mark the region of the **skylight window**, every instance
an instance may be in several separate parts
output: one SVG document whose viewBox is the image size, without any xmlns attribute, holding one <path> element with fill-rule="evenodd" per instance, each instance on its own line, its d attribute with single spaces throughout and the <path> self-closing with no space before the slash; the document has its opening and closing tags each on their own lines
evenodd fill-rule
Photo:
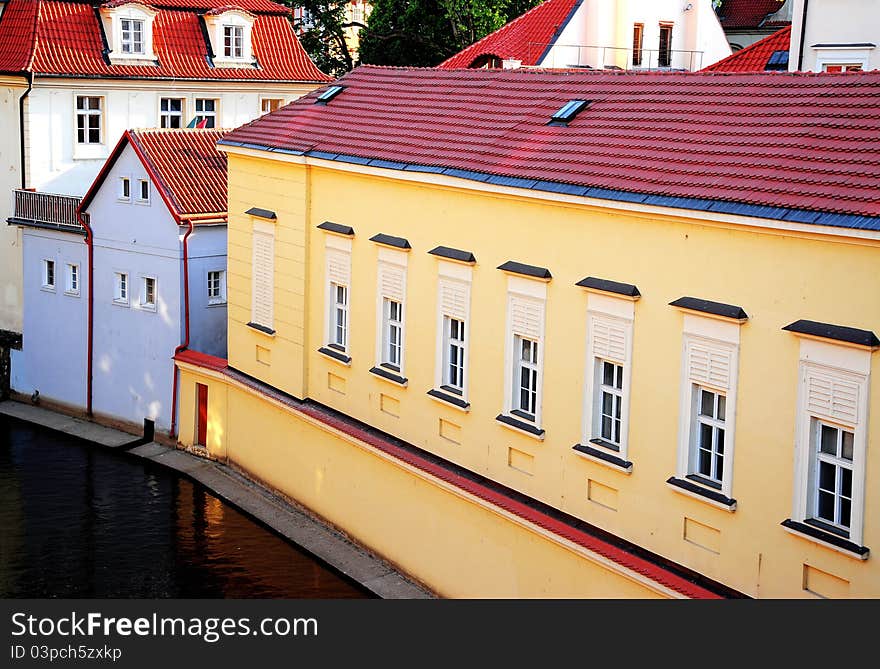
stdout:
<svg viewBox="0 0 880 669">
<path fill-rule="evenodd" d="M 587 100 L 571 100 L 561 107 L 556 113 L 551 116 L 550 125 L 568 124 L 580 112 L 591 103 Z"/>
<path fill-rule="evenodd" d="M 765 67 L 765 71 L 771 71 L 788 70 L 789 60 L 789 50 L 779 50 L 773 52 L 768 61 Z"/>
<path fill-rule="evenodd" d="M 335 85 L 328 88 L 318 96 L 315 102 L 317 104 L 326 104 L 340 93 L 344 88 L 343 86 Z"/>
</svg>

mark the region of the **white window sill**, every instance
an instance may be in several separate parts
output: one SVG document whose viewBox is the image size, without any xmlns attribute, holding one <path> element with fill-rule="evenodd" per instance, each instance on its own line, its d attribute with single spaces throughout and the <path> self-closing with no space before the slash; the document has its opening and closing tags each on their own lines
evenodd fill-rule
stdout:
<svg viewBox="0 0 880 669">
<path fill-rule="evenodd" d="M 727 498 L 719 491 L 712 490 L 686 480 L 675 477 L 671 477 L 666 482 L 667 487 L 677 493 L 691 498 L 713 507 L 732 513 L 736 511 L 737 505 L 736 499 Z M 714 499 L 711 497 L 716 497 L 723 498 L 728 501 L 721 501 L 721 499 Z M 689 488 L 681 487 L 686 484 Z"/>
<path fill-rule="evenodd" d="M 369 369 L 370 373 L 377 378 L 400 387 L 408 387 L 408 379 L 381 364 Z"/>
<path fill-rule="evenodd" d="M 809 526 L 801 522 L 788 520 L 781 523 L 786 532 L 794 536 L 832 550 L 853 559 L 864 561 L 868 559 L 870 552 L 866 547 L 862 547 L 849 541 L 841 538 L 840 544 L 849 544 L 851 548 L 844 545 L 838 546 L 831 542 L 836 538 L 832 535 L 828 534 L 828 540 L 821 538 L 821 534 L 826 534 L 820 530 L 811 530 Z"/>
<path fill-rule="evenodd" d="M 214 298 L 213 300 L 209 298 L 207 305 L 208 307 L 212 307 L 227 306 L 227 299 L 220 299 Z"/>
<path fill-rule="evenodd" d="M 141 206 L 146 206 L 150 204 L 150 200 L 148 199 L 145 200 L 143 199 L 138 198 L 134 200 L 134 204 L 143 205 Z"/>
<path fill-rule="evenodd" d="M 45 292 L 55 293 L 56 291 L 55 287 L 51 286 L 43 285 L 42 287 L 41 285 L 41 290 Z"/>
<path fill-rule="evenodd" d="M 319 353 L 326 358 L 346 367 L 351 367 L 351 357 L 345 352 L 334 349 L 328 345 L 318 349 L 318 353 Z"/>
<path fill-rule="evenodd" d="M 507 414 L 499 414 L 495 419 L 498 424 L 507 429 L 520 434 L 525 435 L 538 441 L 543 441 L 545 437 L 545 430 L 514 416 Z"/>
<path fill-rule="evenodd" d="M 626 460 L 613 452 L 602 449 L 589 444 L 577 444 L 572 447 L 578 456 L 595 463 L 609 468 L 617 472 L 628 475 L 632 474 L 633 463 Z"/>
<path fill-rule="evenodd" d="M 79 298 L 80 296 L 80 291 L 66 291 L 68 290 L 64 291 L 64 295 L 72 297 L 75 297 Z"/>
<path fill-rule="evenodd" d="M 142 305 L 138 305 L 139 310 L 145 311 L 146 312 L 155 313 L 157 310 L 155 305 L 148 305 L 140 304 Z"/>
<path fill-rule="evenodd" d="M 129 308 L 130 304 L 127 300 L 123 301 L 124 300 L 117 300 L 115 299 L 111 302 L 116 306 L 127 308 Z"/>
<path fill-rule="evenodd" d="M 435 402 L 454 409 L 463 413 L 470 413 L 470 403 L 466 401 L 463 397 L 440 389 L 433 389 L 427 392 L 427 393 Z"/>
<path fill-rule="evenodd" d="M 222 56 L 222 57 L 215 56 L 213 59 L 213 63 L 215 67 L 235 68 L 241 68 L 254 67 L 256 60 L 253 58 L 234 58 Z"/>
</svg>

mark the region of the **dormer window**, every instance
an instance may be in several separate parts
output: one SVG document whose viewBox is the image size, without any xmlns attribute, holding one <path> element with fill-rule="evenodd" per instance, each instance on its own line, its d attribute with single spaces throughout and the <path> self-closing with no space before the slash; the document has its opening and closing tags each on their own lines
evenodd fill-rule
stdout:
<svg viewBox="0 0 880 669">
<path fill-rule="evenodd" d="M 153 21 L 157 13 L 154 9 L 138 2 L 130 2 L 113 7 L 108 4 L 101 7 L 100 13 L 108 43 L 110 63 L 132 65 L 155 65 L 156 56 L 153 51 L 152 29 Z"/>
<path fill-rule="evenodd" d="M 252 43 L 253 25 L 255 17 L 242 9 L 228 8 L 211 10 L 204 15 L 205 22 L 211 42 L 213 54 L 213 63 L 215 67 L 247 67 L 255 65 Z"/>
</svg>

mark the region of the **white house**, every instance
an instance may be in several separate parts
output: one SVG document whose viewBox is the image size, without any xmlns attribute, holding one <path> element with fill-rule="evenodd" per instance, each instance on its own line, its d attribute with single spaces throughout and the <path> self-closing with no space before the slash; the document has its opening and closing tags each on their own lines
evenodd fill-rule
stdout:
<svg viewBox="0 0 880 669">
<path fill-rule="evenodd" d="M 789 71 L 846 72 L 880 69 L 880 4 L 875 0 L 789 0 L 793 5 L 793 13 L 789 65 Z"/>
<path fill-rule="evenodd" d="M 442 63 L 440 68 L 518 67 L 618 69 L 668 69 L 696 71 L 730 55 L 731 50 L 710 0 L 548 0 Z"/>
<path fill-rule="evenodd" d="M 111 0 L 98 4 L 89 0 L 7 0 L 0 19 L 0 171 L 0 220 L 23 217 L 24 212 L 15 213 L 15 189 L 34 189 L 40 193 L 82 197 L 125 130 L 137 127 L 183 128 L 195 120 L 212 127 L 236 127 L 297 98 L 330 79 L 309 60 L 288 20 L 290 9 L 267 0 L 201 0 L 195 3 L 185 0 Z M 1 226 L 0 231 L 0 349 L 4 348 L 4 332 L 21 333 L 22 234 L 17 226 Z M 66 200 L 60 197 L 43 214 L 64 208 Z M 66 225 L 66 221 L 44 221 L 53 225 Z"/>
<path fill-rule="evenodd" d="M 134 426 L 148 419 L 163 431 L 171 428 L 175 390 L 172 357 L 183 346 L 216 356 L 226 355 L 226 159 L 214 147 L 223 130 L 165 130 L 126 131 L 83 199 L 71 198 L 85 225 L 50 226 L 18 217 L 11 220 L 23 229 L 23 264 L 25 268 L 23 345 L 13 365 L 13 390 Z"/>
</svg>

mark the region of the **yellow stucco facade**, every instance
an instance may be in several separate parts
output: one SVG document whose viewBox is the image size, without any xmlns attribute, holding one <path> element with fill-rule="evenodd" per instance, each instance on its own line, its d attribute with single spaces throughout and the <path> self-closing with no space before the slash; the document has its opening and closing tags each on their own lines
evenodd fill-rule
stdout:
<svg viewBox="0 0 880 669">
<path fill-rule="evenodd" d="M 802 470 L 799 463 L 799 367 L 814 351 L 864 366 L 856 440 L 863 443 L 853 471 L 854 486 L 863 491 L 857 543 L 864 548 L 880 545 L 880 455 L 876 451 L 880 394 L 870 392 L 880 356 L 869 349 L 797 336 L 781 329 L 799 318 L 876 331 L 880 318 L 877 284 L 880 238 L 869 233 L 775 223 L 748 218 L 619 204 L 491 186 L 446 177 L 381 170 L 229 147 L 229 230 L 228 261 L 229 367 L 298 399 L 308 398 L 586 522 L 751 597 L 880 597 L 878 560 L 781 526 L 796 515 Z M 208 451 L 287 494 L 445 596 L 508 596 L 639 597 L 675 595 L 554 537 L 391 460 L 370 447 L 215 372 L 181 362 L 181 443 L 188 446 L 195 440 L 195 383 L 209 386 Z M 710 333 L 735 333 L 735 347 L 724 491 L 736 504 L 721 504 L 666 483 L 680 471 L 683 336 L 696 322 Z M 588 354 L 588 311 L 593 299 L 618 304 L 631 316 L 626 457 L 630 471 L 572 449 L 584 443 L 591 358 Z M 496 420 L 509 407 L 508 294 L 513 280 L 533 285 L 544 295 L 540 394 L 541 439 Z M 426 394 L 436 386 L 439 258 L 427 252 L 439 245 L 471 252 L 469 292 L 466 411 Z M 406 258 L 404 312 L 404 386 L 369 371 L 377 364 L 377 267 L 388 247 L 369 240 L 378 233 L 407 239 L 411 249 L 390 251 Z M 326 344 L 328 236 L 350 243 L 347 364 L 317 351 Z M 248 325 L 253 319 L 253 237 L 268 225 L 274 238 L 272 335 Z M 743 307 L 748 319 L 709 317 L 668 304 L 685 295 Z M 575 286 L 587 275 L 636 285 L 642 295 L 635 301 Z M 551 270 L 550 281 L 515 277 L 496 268 L 510 260 Z M 316 227 L 326 220 L 355 229 L 352 238 Z M 278 216 L 268 221 L 244 213 L 257 206 Z"/>
</svg>

